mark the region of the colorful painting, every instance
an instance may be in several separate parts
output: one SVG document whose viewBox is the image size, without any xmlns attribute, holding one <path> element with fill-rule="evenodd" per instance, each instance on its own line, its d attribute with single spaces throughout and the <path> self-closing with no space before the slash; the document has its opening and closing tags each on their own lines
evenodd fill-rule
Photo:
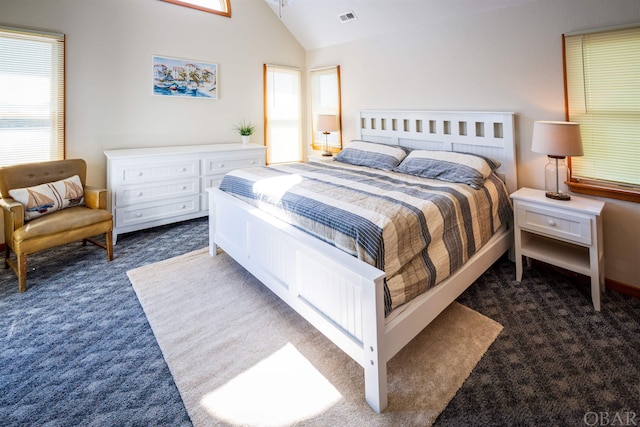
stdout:
<svg viewBox="0 0 640 427">
<path fill-rule="evenodd" d="M 210 99 L 218 99 L 218 64 L 182 59 L 158 56 L 153 56 L 153 94 L 161 96 L 186 97 L 190 97 Z"/>
</svg>

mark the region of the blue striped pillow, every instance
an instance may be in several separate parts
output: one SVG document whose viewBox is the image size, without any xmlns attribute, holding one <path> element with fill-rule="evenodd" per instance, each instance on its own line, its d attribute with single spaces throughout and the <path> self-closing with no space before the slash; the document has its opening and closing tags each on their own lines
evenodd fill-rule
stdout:
<svg viewBox="0 0 640 427">
<path fill-rule="evenodd" d="M 372 168 L 390 171 L 394 169 L 406 157 L 406 152 L 400 147 L 374 143 L 366 141 L 354 140 L 349 143 L 341 152 L 336 155 L 335 160 L 345 163 L 362 166 L 367 166 Z"/>
<path fill-rule="evenodd" d="M 413 150 L 394 171 L 422 177 L 436 179 L 448 182 L 463 183 L 470 185 L 473 188 L 478 189 L 482 187 L 486 178 L 488 178 L 492 171 L 496 169 L 500 166 L 499 162 L 480 156 L 474 154 L 444 151 L 435 151 Z"/>
</svg>

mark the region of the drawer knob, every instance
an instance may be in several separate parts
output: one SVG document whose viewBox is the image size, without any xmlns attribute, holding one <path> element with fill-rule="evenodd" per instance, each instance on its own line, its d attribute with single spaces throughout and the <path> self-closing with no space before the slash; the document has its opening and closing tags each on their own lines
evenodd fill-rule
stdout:
<svg viewBox="0 0 640 427">
<path fill-rule="evenodd" d="M 253 165 L 255 164 L 255 161 L 253 160 L 249 163 Z"/>
<path fill-rule="evenodd" d="M 224 167 L 224 165 L 225 164 L 221 163 L 219 165 L 220 168 Z"/>
<path fill-rule="evenodd" d="M 187 170 L 184 166 L 181 170 L 182 172 L 186 172 Z"/>
<path fill-rule="evenodd" d="M 186 207 L 187 206 L 183 204 L 182 206 L 181 204 L 181 209 L 185 209 Z"/>
<path fill-rule="evenodd" d="M 139 218 L 142 217 L 142 213 L 139 212 L 134 215 Z"/>
<path fill-rule="evenodd" d="M 552 219 L 550 217 L 547 221 L 548 225 L 554 227 L 556 226 L 556 222 Z"/>
<path fill-rule="evenodd" d="M 143 192 L 139 192 L 137 193 L 138 197 L 139 197 L 143 196 Z"/>
<path fill-rule="evenodd" d="M 182 190 L 186 190 L 188 188 L 186 186 L 182 186 Z"/>
<path fill-rule="evenodd" d="M 138 172 L 138 176 L 143 176 L 143 172 Z"/>
</svg>

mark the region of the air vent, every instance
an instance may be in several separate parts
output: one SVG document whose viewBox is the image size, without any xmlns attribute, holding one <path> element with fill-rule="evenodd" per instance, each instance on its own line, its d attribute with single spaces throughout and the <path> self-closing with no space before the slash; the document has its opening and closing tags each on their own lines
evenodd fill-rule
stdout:
<svg viewBox="0 0 640 427">
<path fill-rule="evenodd" d="M 338 17 L 339 17 L 341 23 L 346 23 L 357 19 L 353 11 L 349 11 L 339 15 Z"/>
</svg>

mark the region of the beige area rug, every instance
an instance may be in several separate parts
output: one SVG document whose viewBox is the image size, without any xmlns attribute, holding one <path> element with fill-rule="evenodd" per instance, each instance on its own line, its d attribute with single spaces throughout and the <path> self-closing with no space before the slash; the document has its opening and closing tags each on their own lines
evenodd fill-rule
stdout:
<svg viewBox="0 0 640 427">
<path fill-rule="evenodd" d="M 455 302 L 388 363 L 389 407 L 381 414 L 376 414 L 365 402 L 363 369 L 311 326 L 226 254 L 210 257 L 206 248 L 182 256 L 132 270 L 127 273 L 141 303 L 193 423 L 196 427 L 217 425 L 240 426 L 429 426 L 441 413 L 502 329 L 500 324 Z"/>
</svg>

